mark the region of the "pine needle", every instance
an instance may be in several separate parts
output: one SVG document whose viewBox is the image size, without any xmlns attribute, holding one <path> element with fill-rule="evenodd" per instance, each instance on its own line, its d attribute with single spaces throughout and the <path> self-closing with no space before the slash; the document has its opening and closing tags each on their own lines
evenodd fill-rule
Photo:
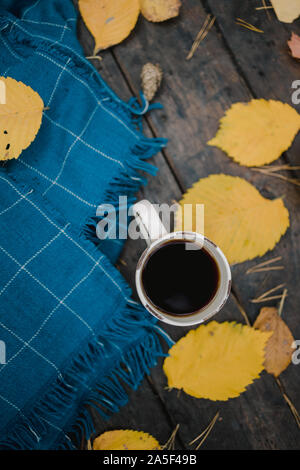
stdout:
<svg viewBox="0 0 300 470">
<path fill-rule="evenodd" d="M 266 6 L 257 7 L 254 9 L 258 10 L 262 10 L 273 9 L 273 6 L 266 5 Z M 263 0 L 263 4 L 264 2 L 264 0 Z"/>
<path fill-rule="evenodd" d="M 271 21 L 271 16 L 269 10 L 270 8 L 273 9 L 273 6 L 268 6 L 267 7 L 266 2 L 267 1 L 263 0 L 262 1 L 263 6 L 262 9 L 265 10 L 267 16 L 269 21 Z"/>
<path fill-rule="evenodd" d="M 292 402 L 286 394 L 283 386 L 279 378 L 275 378 L 276 381 L 282 394 L 284 399 L 288 405 L 295 419 L 298 426 L 299 429 L 300 427 L 300 417 L 298 412 L 296 408 Z"/>
<path fill-rule="evenodd" d="M 207 35 L 214 23 L 216 18 L 214 16 L 212 19 L 210 14 L 208 14 L 205 20 L 205 21 L 197 35 L 195 40 L 192 46 L 190 51 L 186 57 L 186 60 L 190 60 L 201 43 Z"/>
<path fill-rule="evenodd" d="M 282 312 L 284 304 L 287 294 L 288 290 L 286 289 L 284 289 L 281 299 L 280 304 L 278 310 L 278 315 L 281 316 L 282 314 Z"/>
<path fill-rule="evenodd" d="M 283 283 L 281 284 L 280 284 L 260 295 L 258 298 L 264 298 L 268 295 L 285 286 L 285 284 Z"/>
<path fill-rule="evenodd" d="M 199 449 L 204 442 L 205 441 L 212 430 L 219 416 L 219 410 L 217 413 L 210 423 L 205 429 L 202 433 L 189 443 L 190 446 L 197 442 L 200 438 L 201 439 L 200 443 L 196 446 L 195 450 L 199 450 Z"/>
<path fill-rule="evenodd" d="M 265 261 L 250 268 L 246 271 L 246 274 L 254 273 L 255 272 L 261 272 L 261 270 L 269 270 L 284 269 L 284 267 L 282 266 L 278 266 L 270 267 L 269 265 L 274 263 L 277 261 L 281 260 L 282 258 L 283 257 L 279 256 L 266 261 Z"/>
<path fill-rule="evenodd" d="M 279 295 L 277 295 L 263 298 L 259 299 L 252 299 L 251 302 L 254 303 L 261 303 L 273 300 L 276 300 L 281 299 L 283 294 Z"/>
<path fill-rule="evenodd" d="M 257 269 L 250 272 L 253 273 L 266 272 L 271 271 L 281 270 L 285 269 L 284 266 L 280 265 L 278 266 L 268 267 Z"/>
<path fill-rule="evenodd" d="M 90 438 L 87 442 L 87 450 L 93 450 L 92 447 Z"/>
<path fill-rule="evenodd" d="M 270 300 L 281 299 L 281 298 L 283 294 L 274 296 L 268 297 L 268 295 L 273 293 L 281 288 L 285 286 L 284 282 L 283 284 L 280 284 L 262 294 L 258 297 L 255 299 L 251 299 L 251 302 L 254 303 L 258 303 L 268 301 Z"/>
<path fill-rule="evenodd" d="M 300 166 L 292 166 L 288 164 L 283 164 L 285 165 L 263 165 L 257 168 L 257 169 L 261 169 L 266 170 L 270 172 L 274 172 L 284 170 L 299 170 L 300 168 Z"/>
<path fill-rule="evenodd" d="M 191 49 L 186 58 L 186 60 L 190 60 L 194 54 L 194 53 L 198 47 L 201 41 L 202 36 L 208 24 L 211 17 L 211 16 L 212 15 L 208 14 L 203 25 L 198 33 L 194 42 L 192 45 Z"/>
<path fill-rule="evenodd" d="M 250 30 L 254 32 L 263 33 L 265 32 L 261 30 L 259 30 L 252 25 L 251 26 L 240 22 L 236 22 L 236 24 Z"/>
<path fill-rule="evenodd" d="M 300 180 L 298 179 L 289 178 L 283 175 L 261 170 L 257 170 L 255 171 L 259 171 L 264 174 L 268 176 L 276 177 L 278 178 L 286 181 L 297 186 L 300 186 Z"/>
<path fill-rule="evenodd" d="M 245 321 L 248 326 L 251 326 L 251 324 L 248 317 L 246 312 L 243 307 L 239 301 L 236 297 L 237 296 L 234 296 L 235 300 L 236 303 L 239 310 Z"/>
<path fill-rule="evenodd" d="M 162 446 L 162 450 L 175 450 L 175 441 L 176 435 L 178 431 L 180 425 L 178 423 L 175 428 L 167 442 Z"/>
<path fill-rule="evenodd" d="M 90 60 L 93 59 L 97 60 L 102 61 L 102 57 L 97 55 L 93 55 L 91 56 L 86 56 L 86 59 Z"/>
<path fill-rule="evenodd" d="M 240 18 L 236 18 L 236 24 L 239 24 L 237 25 L 242 26 L 252 31 L 260 33 L 264 33 L 264 31 L 258 28 L 257 28 L 253 25 Z"/>
<path fill-rule="evenodd" d="M 300 180 L 296 178 L 289 178 L 284 175 L 275 173 L 278 171 L 290 170 L 289 171 L 299 170 L 300 168 L 299 166 L 281 165 L 275 165 L 269 166 L 265 165 L 267 166 L 263 166 L 256 168 L 250 168 L 254 171 L 260 172 L 261 173 L 267 176 L 271 176 L 279 178 L 291 183 L 297 186 L 300 186 Z"/>
<path fill-rule="evenodd" d="M 202 41 L 204 40 L 207 35 L 209 31 L 213 25 L 216 19 L 216 17 L 213 17 L 210 22 L 206 30 L 203 34 L 201 40 Z"/>
</svg>

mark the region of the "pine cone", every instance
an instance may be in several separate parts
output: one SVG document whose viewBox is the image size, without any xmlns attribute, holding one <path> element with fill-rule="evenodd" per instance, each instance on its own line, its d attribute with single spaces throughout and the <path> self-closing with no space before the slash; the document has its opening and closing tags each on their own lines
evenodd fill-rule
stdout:
<svg viewBox="0 0 300 470">
<path fill-rule="evenodd" d="M 151 63 L 146 63 L 143 67 L 141 72 L 142 88 L 144 94 L 147 100 L 150 101 L 152 100 L 161 83 L 162 77 L 163 75 L 161 67 L 157 64 L 155 65 Z"/>
</svg>

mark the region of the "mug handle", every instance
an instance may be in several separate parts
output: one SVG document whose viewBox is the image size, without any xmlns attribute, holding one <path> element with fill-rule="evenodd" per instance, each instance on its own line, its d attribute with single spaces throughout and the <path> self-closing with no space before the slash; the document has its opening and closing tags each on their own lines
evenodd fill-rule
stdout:
<svg viewBox="0 0 300 470">
<path fill-rule="evenodd" d="M 147 200 L 142 200 L 135 204 L 132 208 L 132 215 L 134 216 L 141 233 L 147 244 L 149 246 L 155 241 L 164 236 L 168 234 L 168 232 L 161 221 L 158 213 L 153 205 Z"/>
</svg>

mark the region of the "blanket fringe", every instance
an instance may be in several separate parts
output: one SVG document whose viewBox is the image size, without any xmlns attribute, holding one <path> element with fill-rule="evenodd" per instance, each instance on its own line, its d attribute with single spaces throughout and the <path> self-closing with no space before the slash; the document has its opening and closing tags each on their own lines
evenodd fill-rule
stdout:
<svg viewBox="0 0 300 470">
<path fill-rule="evenodd" d="M 142 137 L 134 146 L 131 150 L 133 155 L 130 160 L 126 162 L 126 170 L 122 172 L 118 177 L 113 180 L 108 191 L 106 192 L 101 205 L 113 205 L 115 209 L 117 219 L 119 212 L 119 195 L 127 195 L 127 207 L 121 209 L 127 210 L 135 202 L 137 193 L 141 186 L 147 184 L 147 179 L 140 174 L 139 170 L 155 176 L 157 168 L 144 160 L 150 158 L 162 149 L 167 143 L 167 139 L 161 138 L 150 138 Z M 87 218 L 83 228 L 83 233 L 86 238 L 96 244 L 101 243 L 97 237 L 96 230 L 97 223 L 103 218 L 97 215 Z"/>
<path fill-rule="evenodd" d="M 105 325 L 100 336 L 83 345 L 81 353 L 66 370 L 63 377 L 58 377 L 54 384 L 48 384 L 48 390 L 40 401 L 30 406 L 18 415 L 17 423 L 11 422 L 8 427 L 13 430 L 0 438 L 0 449 L 26 450 L 31 449 L 76 449 L 83 438 L 87 440 L 94 431 L 93 419 L 88 408 L 92 407 L 100 413 L 103 418 L 108 417 L 126 403 L 128 399 L 124 384 L 136 390 L 143 378 L 156 363 L 158 357 L 164 356 L 154 318 L 145 316 L 145 310 L 141 306 L 128 303 L 125 310 L 113 324 Z M 135 128 L 141 131 L 143 114 L 151 109 L 161 107 L 157 104 L 151 105 L 141 96 L 141 106 L 135 98 L 125 104 L 106 84 L 92 66 L 75 51 L 66 46 L 30 34 L 24 28 L 11 30 L 7 27 L 17 20 L 0 16 L 0 28 L 3 34 L 53 55 L 56 60 L 60 58 L 65 62 L 66 57 L 71 58 L 69 65 L 81 77 L 88 80 L 92 89 L 100 101 L 109 98 L 110 105 L 137 135 L 137 139 L 131 150 L 132 155 L 125 164 L 124 171 L 112 183 L 102 203 L 111 204 L 117 209 L 120 195 L 127 195 L 129 204 L 134 202 L 136 193 L 142 184 L 146 184 L 146 179 L 140 175 L 139 171 L 154 175 L 157 169 L 146 161 L 166 145 L 167 139 L 147 138 Z M 99 240 L 96 236 L 96 226 L 99 219 L 92 217 L 86 221 L 83 236 L 92 241 Z M 115 363 L 109 362 L 107 373 L 103 375 L 103 363 L 106 359 L 106 351 L 110 357 L 115 357 Z M 133 339 L 131 349 L 122 355 L 122 342 L 127 343 L 129 334 Z M 67 416 L 69 424 L 63 429 L 58 428 L 61 418 Z M 102 374 L 92 391 L 89 386 L 99 374 L 100 369 Z M 55 441 L 50 435 L 55 428 Z M 79 412 L 77 416 L 73 415 L 75 407 Z M 160 334 L 164 339 L 169 340 L 165 335 Z"/>
<path fill-rule="evenodd" d="M 102 336 L 90 342 L 80 356 L 75 359 L 62 378 L 58 378 L 55 384 L 51 385 L 41 401 L 34 405 L 27 418 L 23 417 L 16 426 L 10 426 L 13 430 L 7 438 L 0 441 L 0 448 L 4 450 L 45 449 L 77 449 L 83 439 L 88 440 L 95 430 L 90 410 L 91 406 L 105 419 L 120 409 L 128 400 L 125 384 L 136 391 L 144 377 L 157 362 L 158 357 L 164 356 L 154 321 L 145 317 L 143 308 L 138 305 L 128 304 L 124 313 L 115 324 L 108 327 Z M 112 354 L 116 351 L 116 358 L 120 356 L 121 344 L 129 333 L 133 337 L 140 334 L 142 327 L 144 336 L 109 369 L 94 385 L 93 390 L 89 390 L 89 384 L 91 377 L 97 377 L 97 367 L 102 363 L 106 353 Z M 70 415 L 66 429 L 61 430 L 55 442 L 49 442 L 49 437 L 54 427 L 57 433 L 60 418 L 67 415 L 75 406 L 79 411 L 78 416 Z"/>
</svg>

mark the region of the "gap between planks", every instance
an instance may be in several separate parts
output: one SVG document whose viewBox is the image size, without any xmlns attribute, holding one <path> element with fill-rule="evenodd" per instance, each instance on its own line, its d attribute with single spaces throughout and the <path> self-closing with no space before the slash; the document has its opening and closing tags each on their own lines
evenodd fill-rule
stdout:
<svg viewBox="0 0 300 470">
<path fill-rule="evenodd" d="M 146 379 L 152 391 L 154 396 L 159 400 L 161 404 L 165 414 L 167 417 L 168 424 L 171 428 L 171 432 L 179 423 L 176 423 L 166 407 L 165 402 L 156 388 L 151 376 L 152 375 L 147 375 Z M 177 431 L 175 438 L 175 443 L 176 441 L 178 442 L 181 449 L 188 450 L 188 446 L 187 448 L 186 445 L 182 440 L 179 433 Z"/>
<path fill-rule="evenodd" d="M 165 161 L 171 172 L 182 194 L 186 191 L 180 175 L 178 171 L 173 162 L 173 160 L 166 149 L 162 148 L 160 151 L 164 157 Z M 139 93 L 135 88 L 129 76 L 123 68 L 112 48 L 111 54 L 130 92 L 134 96 L 139 97 Z M 148 126 L 149 129 L 153 137 L 158 137 L 158 134 L 149 116 L 145 115 L 143 117 Z"/>
</svg>

